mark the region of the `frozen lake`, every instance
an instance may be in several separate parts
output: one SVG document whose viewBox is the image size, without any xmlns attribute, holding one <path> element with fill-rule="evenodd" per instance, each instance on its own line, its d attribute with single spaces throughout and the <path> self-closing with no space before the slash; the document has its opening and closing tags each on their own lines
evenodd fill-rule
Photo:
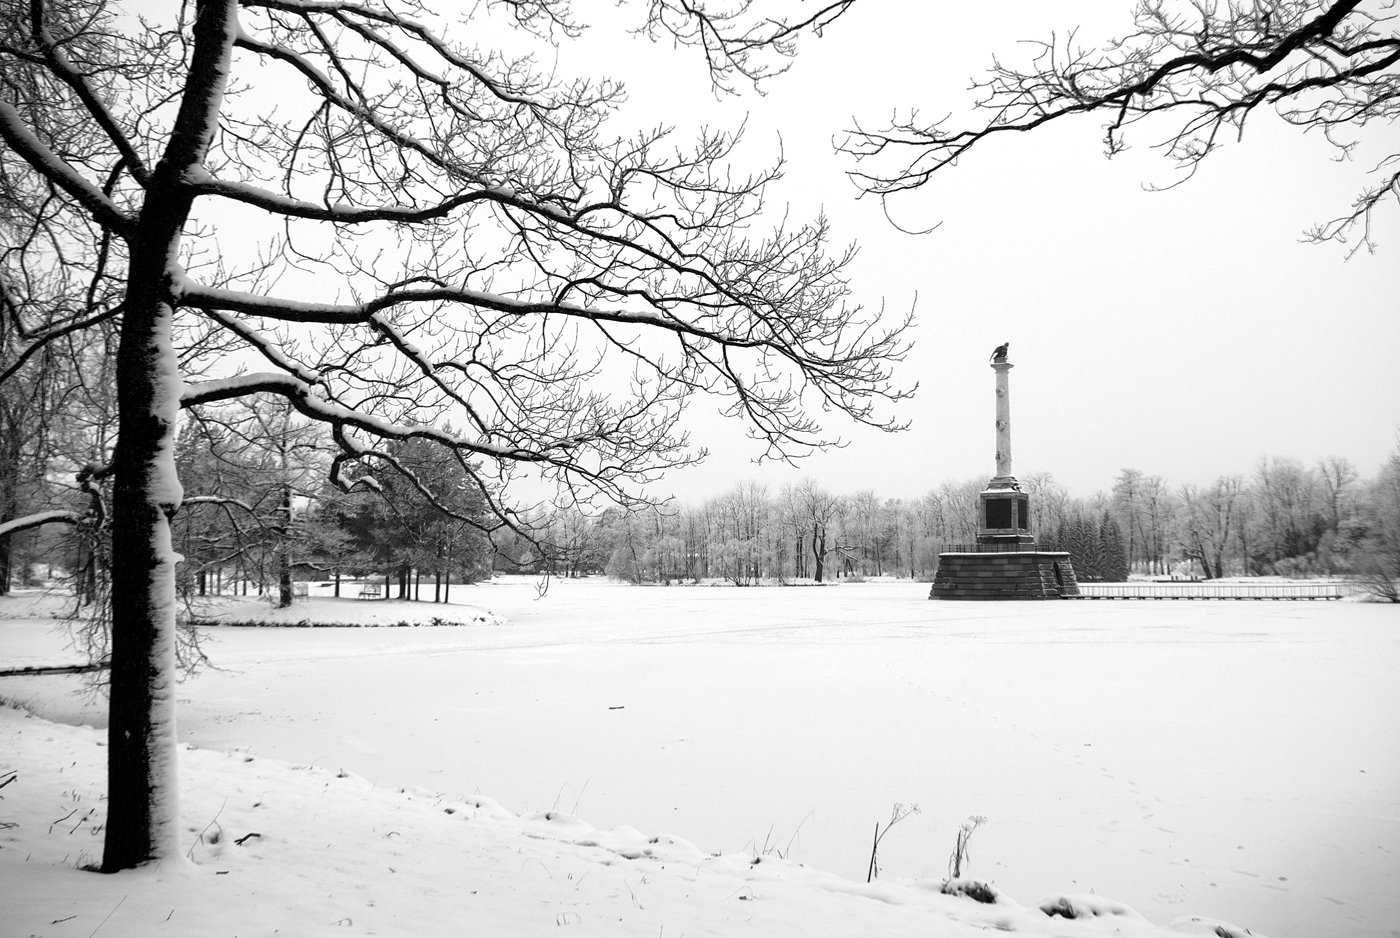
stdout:
<svg viewBox="0 0 1400 938">
<path fill-rule="evenodd" d="M 500 627 L 341 630 L 211 629 L 209 652 L 221 668 L 181 685 L 180 736 L 192 744 L 344 769 L 386 786 L 412 784 L 451 794 L 487 793 L 515 811 L 558 808 L 601 826 L 679 835 L 712 852 L 777 849 L 800 862 L 863 881 L 874 827 L 897 801 L 922 808 L 888 834 L 879 852 L 884 877 L 943 877 L 958 825 L 972 813 L 989 819 L 972 840 L 970 872 L 1027 904 L 1053 892 L 1094 892 L 1125 902 L 1159 924 L 1188 913 L 1228 919 L 1275 938 L 1333 934 L 1393 936 L 1400 918 L 1400 621 L 1394 607 L 1346 602 L 937 603 L 927 601 L 927 583 L 878 583 L 782 589 L 628 587 L 599 581 L 555 581 L 541 600 L 527 579 L 453 590 L 454 598 L 507 616 Z M 100 724 L 100 714 L 67 695 L 74 678 L 0 679 L 0 694 L 30 700 L 50 719 Z"/>
</svg>

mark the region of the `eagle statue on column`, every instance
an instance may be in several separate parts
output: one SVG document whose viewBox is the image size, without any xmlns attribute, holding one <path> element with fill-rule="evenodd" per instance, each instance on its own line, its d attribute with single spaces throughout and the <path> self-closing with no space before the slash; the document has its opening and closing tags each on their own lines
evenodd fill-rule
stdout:
<svg viewBox="0 0 1400 938">
<path fill-rule="evenodd" d="M 1009 345 L 1009 341 L 995 348 L 989 361 L 996 362 L 1001 361 L 1005 361 L 1008 353 Z"/>
</svg>

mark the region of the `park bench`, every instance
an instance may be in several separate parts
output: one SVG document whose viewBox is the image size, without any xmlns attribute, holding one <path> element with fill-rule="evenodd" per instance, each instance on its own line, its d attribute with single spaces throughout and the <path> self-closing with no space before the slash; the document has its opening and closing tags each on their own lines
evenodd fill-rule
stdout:
<svg viewBox="0 0 1400 938">
<path fill-rule="evenodd" d="M 361 588 L 359 592 L 359 598 L 366 599 L 377 599 L 381 598 L 381 586 L 377 583 L 366 583 Z"/>
</svg>

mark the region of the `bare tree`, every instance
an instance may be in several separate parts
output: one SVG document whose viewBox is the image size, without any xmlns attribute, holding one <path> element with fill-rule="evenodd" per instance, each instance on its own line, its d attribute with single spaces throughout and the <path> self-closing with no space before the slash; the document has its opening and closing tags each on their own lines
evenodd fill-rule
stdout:
<svg viewBox="0 0 1400 938">
<path fill-rule="evenodd" d="M 111 410 L 110 371 L 104 358 L 112 337 L 113 284 L 103 276 L 104 257 L 119 253 L 96 236 L 98 231 L 7 149 L 0 147 L 0 526 L 0 596 L 8 590 L 12 569 L 12 537 L 31 527 L 34 516 L 75 524 L 83 498 L 55 484 L 59 476 L 94 458 L 103 463 L 109 442 L 106 425 Z M 44 102 L 30 75 L 7 71 L 0 76 L 0 88 L 21 89 L 16 106 L 31 118 L 41 109 L 64 145 L 78 152 L 91 146 L 98 137 L 55 103 Z M 23 27 L 10 3 L 0 4 L 0 45 L 10 42 Z"/>
<path fill-rule="evenodd" d="M 714 559 L 722 574 L 737 586 L 756 585 L 764 575 L 774 575 L 772 560 L 772 540 L 773 514 L 766 485 L 746 479 L 710 502 L 710 517 L 717 525 L 712 534 Z"/>
<path fill-rule="evenodd" d="M 1359 474 L 1354 464 L 1344 457 L 1332 456 L 1318 461 L 1316 469 L 1323 488 L 1323 496 L 1326 502 L 1329 516 L 1329 528 L 1334 534 L 1341 530 L 1344 514 L 1348 508 L 1352 490 L 1360 478 Z"/>
<path fill-rule="evenodd" d="M 919 534 L 916 545 L 919 567 L 927 572 L 930 578 L 937 567 L 939 554 L 948 538 L 949 528 L 945 500 L 939 490 L 931 490 L 919 501 L 916 509 Z"/>
<path fill-rule="evenodd" d="M 880 499 L 873 489 L 863 489 L 852 494 L 847 498 L 850 514 L 845 540 L 856 553 L 863 573 L 867 561 L 873 561 L 876 575 L 881 573 L 877 544 L 879 516 L 881 505 Z"/>
<path fill-rule="evenodd" d="M 501 53 L 453 44 L 428 5 L 321 0 L 197 0 L 164 24 L 117 17 L 106 0 L 8 2 L 0 57 L 0 130 L 10 166 L 68 213 L 64 239 L 82 248 L 87 269 L 118 286 L 119 302 L 94 315 L 121 318 L 115 359 L 119 430 L 113 458 L 91 474 L 112 480 L 113 618 L 108 822 L 102 869 L 110 871 L 180 855 L 174 720 L 175 555 L 169 526 L 183 499 L 173 455 L 180 410 L 260 393 L 283 397 L 303 418 L 326 425 L 338 449 L 329 471 L 346 486 L 348 464 L 366 463 L 357 484 L 375 486 L 374 470 L 416 479 L 382 441 L 427 440 L 449 448 L 493 510 L 485 527 L 512 524 L 508 483 L 527 470 L 571 494 L 593 491 L 630 503 L 633 484 L 697 457 L 676 421 L 695 391 L 724 393 L 772 458 L 796 455 L 827 442 L 808 404 L 839 410 L 863 425 L 894 427 L 884 406 L 905 395 L 890 383 L 890 367 L 904 355 L 903 321 L 887 326 L 847 300 L 847 252 L 830 250 L 827 222 L 786 223 L 758 235 L 765 189 L 780 169 L 735 177 L 728 168 L 738 138 L 712 131 L 691 145 L 673 143 L 665 129 L 613 140 L 603 125 L 623 93 L 611 80 L 558 80 Z M 540 0 L 492 8 L 532 42 L 565 42 L 579 32 L 566 3 Z"/>
<path fill-rule="evenodd" d="M 828 554 L 835 549 L 838 534 L 837 519 L 842 509 L 842 499 L 821 488 L 814 480 L 805 477 L 792 489 L 792 497 L 797 517 L 805 530 L 813 563 L 813 579 L 818 583 L 823 582 L 826 574 L 826 565 Z"/>
<path fill-rule="evenodd" d="M 1326 524 L 1319 497 L 1318 474 L 1294 458 L 1262 458 L 1254 472 L 1253 493 L 1256 507 L 1254 540 L 1256 554 L 1272 567 L 1273 572 L 1284 575 L 1311 572 Z"/>
<path fill-rule="evenodd" d="M 1225 557 L 1232 535 L 1232 527 L 1236 523 L 1235 508 L 1244 484 L 1242 478 L 1236 475 L 1220 477 L 1208 490 L 1202 492 L 1193 483 L 1181 486 L 1180 495 L 1183 509 L 1177 514 L 1178 527 L 1177 537 L 1186 556 L 1199 560 L 1207 579 L 1225 576 Z"/>
<path fill-rule="evenodd" d="M 979 493 L 986 489 L 990 477 L 981 476 L 958 483 L 947 481 L 940 486 L 939 493 L 942 502 L 947 541 L 969 545 L 976 540 L 978 525 Z"/>
<path fill-rule="evenodd" d="M 945 129 L 945 121 L 923 122 L 916 112 L 875 131 L 857 127 L 840 147 L 866 163 L 852 176 L 864 190 L 884 196 L 924 185 L 934 173 L 949 166 L 982 141 L 1005 133 L 1028 131 L 1054 121 L 1089 113 L 1106 114 L 1105 145 L 1109 157 L 1125 149 L 1128 128 L 1150 117 L 1180 118 L 1159 145 L 1188 177 L 1230 136 L 1241 134 L 1249 117 L 1261 108 L 1272 108 L 1285 120 L 1304 129 L 1318 128 L 1344 157 L 1356 146 L 1356 131 L 1373 122 L 1388 124 L 1400 114 L 1400 41 L 1390 3 L 1379 0 L 1193 0 L 1188 3 L 1142 0 L 1134 11 L 1135 30 L 1100 50 L 1081 45 L 1075 32 L 1030 44 L 1037 50 L 1028 68 L 995 62 L 987 78 L 974 84 L 978 108 L 992 113 L 986 125 L 967 130 Z M 1310 228 L 1308 238 L 1343 242 L 1358 225 L 1362 234 L 1353 249 L 1372 248 L 1371 219 L 1375 207 L 1389 195 L 1400 199 L 1400 153 L 1390 153 L 1374 169 L 1378 180 L 1364 189 L 1346 213 Z"/>
<path fill-rule="evenodd" d="M 1030 502 L 1032 517 L 1032 533 L 1041 538 L 1048 538 L 1063 524 L 1068 512 L 1069 495 L 1062 485 L 1055 481 L 1049 472 L 1032 473 L 1023 480 L 1023 484 L 1030 497 Z"/>
<path fill-rule="evenodd" d="M 1359 559 L 1362 588 L 1373 596 L 1393 602 L 1400 602 L 1400 442 L 1395 449 L 1391 452 L 1371 487 L 1368 509 L 1371 529 Z"/>
</svg>

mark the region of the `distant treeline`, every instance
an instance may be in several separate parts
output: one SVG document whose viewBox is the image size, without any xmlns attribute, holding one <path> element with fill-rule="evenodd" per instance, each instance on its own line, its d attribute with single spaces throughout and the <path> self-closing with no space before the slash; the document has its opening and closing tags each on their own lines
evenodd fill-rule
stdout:
<svg viewBox="0 0 1400 938">
<path fill-rule="evenodd" d="M 1374 478 L 1366 479 L 1347 459 L 1329 458 L 1312 467 L 1287 458 L 1263 459 L 1251 475 L 1222 476 L 1209 486 L 1179 485 L 1135 469 L 1122 470 L 1110 491 L 1077 498 L 1044 473 L 1020 480 L 1032 501 L 1032 530 L 1042 548 L 1068 550 L 1081 580 L 1123 580 L 1131 573 L 1153 575 L 1182 574 L 1208 578 L 1245 575 L 1309 576 L 1366 573 L 1378 567 L 1400 575 L 1400 454 L 1397 450 Z M 836 495 L 810 479 L 775 490 L 750 480 L 700 504 L 668 504 L 631 512 L 562 510 L 533 516 L 538 546 L 520 537 L 499 546 L 498 567 L 547 571 L 565 577 L 603 573 L 633 583 L 661 583 L 721 578 L 740 584 L 890 575 L 931 580 L 942 550 L 976 540 L 978 494 L 989 481 L 984 477 L 960 482 L 946 482 L 917 499 L 883 498 L 872 490 Z"/>
<path fill-rule="evenodd" d="M 624 510 L 534 509 L 509 518 L 492 512 L 490 501 L 454 455 L 420 439 L 394 442 L 378 451 L 374 477 L 362 466 L 344 472 L 353 494 L 329 484 L 332 451 L 322 429 L 297 421 L 284 404 L 258 400 L 253 405 L 199 413 L 183 425 L 175 455 L 186 496 L 172 526 L 180 591 L 188 596 L 237 590 L 273 593 L 282 602 L 293 602 L 296 580 L 376 577 L 388 595 L 447 598 L 449 584 L 476 581 L 496 570 L 569 576 L 605 574 L 631 583 L 667 583 L 721 579 L 740 585 L 884 576 L 932 580 L 941 551 L 976 541 L 978 497 L 988 478 L 943 483 L 919 498 L 886 498 L 869 489 L 838 495 L 811 478 L 775 490 L 750 480 L 699 504 L 668 503 Z M 1346 459 L 1330 458 L 1311 466 L 1286 458 L 1264 459 L 1250 475 L 1222 476 L 1207 486 L 1179 485 L 1135 469 L 1122 470 L 1110 491 L 1076 498 L 1044 472 L 1020 480 L 1030 499 L 1032 530 L 1042 548 L 1068 551 L 1081 581 L 1118 581 L 1130 575 L 1367 575 L 1391 587 L 1400 572 L 1400 452 L 1399 448 L 1370 479 Z M 0 589 L 65 578 L 87 602 L 105 591 L 110 544 L 105 528 L 79 525 L 25 531 L 0 538 Z M 5 515 L 80 505 L 90 494 L 61 482 L 71 459 L 35 448 L 32 465 L 11 466 L 9 500 Z"/>
</svg>

